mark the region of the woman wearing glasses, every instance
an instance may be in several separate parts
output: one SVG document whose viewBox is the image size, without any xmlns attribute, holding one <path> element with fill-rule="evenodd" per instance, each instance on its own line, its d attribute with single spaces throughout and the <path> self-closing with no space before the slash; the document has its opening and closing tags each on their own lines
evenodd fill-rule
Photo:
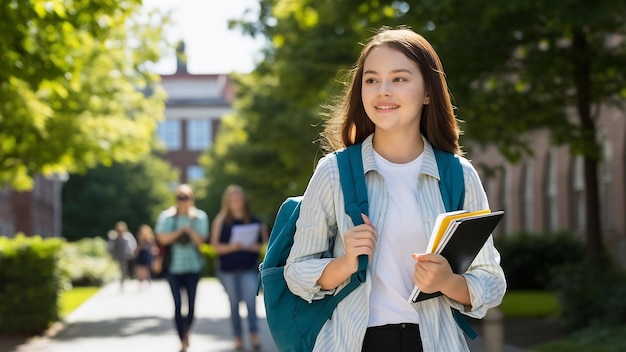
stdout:
<svg viewBox="0 0 626 352">
<path fill-rule="evenodd" d="M 184 184 L 177 187 L 176 192 L 176 204 L 163 212 L 159 215 L 155 229 L 157 241 L 163 246 L 169 246 L 170 258 L 166 276 L 172 292 L 175 306 L 175 323 L 181 343 L 181 351 L 186 351 L 189 345 L 189 332 L 194 316 L 194 307 L 196 291 L 203 267 L 204 261 L 198 249 L 201 244 L 205 242 L 208 237 L 209 224 L 207 214 L 194 206 L 193 197 L 193 192 L 190 186 Z M 188 305 L 186 317 L 182 313 L 182 291 L 186 292 Z"/>
</svg>

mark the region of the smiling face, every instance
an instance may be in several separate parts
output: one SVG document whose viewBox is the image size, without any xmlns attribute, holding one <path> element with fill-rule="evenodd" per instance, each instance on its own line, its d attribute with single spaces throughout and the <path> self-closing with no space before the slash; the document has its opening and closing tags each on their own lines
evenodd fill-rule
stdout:
<svg viewBox="0 0 626 352">
<path fill-rule="evenodd" d="M 402 53 L 385 45 L 375 47 L 371 50 L 364 62 L 361 94 L 365 111 L 370 119 L 376 126 L 376 132 L 403 133 L 409 132 L 419 134 L 420 118 L 422 110 L 424 104 L 428 104 L 427 92 L 422 74 L 417 64 Z"/>
</svg>

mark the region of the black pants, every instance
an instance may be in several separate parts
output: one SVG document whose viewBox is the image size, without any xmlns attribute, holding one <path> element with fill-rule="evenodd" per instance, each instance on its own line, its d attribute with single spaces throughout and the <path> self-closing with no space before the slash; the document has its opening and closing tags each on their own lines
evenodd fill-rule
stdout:
<svg viewBox="0 0 626 352">
<path fill-rule="evenodd" d="M 362 348 L 362 352 L 379 352 L 383 351 L 398 352 L 423 352 L 422 343 L 418 324 L 402 323 L 404 324 L 392 324 L 367 328 Z"/>
<path fill-rule="evenodd" d="M 197 287 L 200 277 L 200 273 L 188 273 L 186 274 L 168 274 L 167 277 L 172 293 L 174 299 L 175 311 L 175 323 L 180 340 L 183 341 L 185 335 L 189 330 L 192 324 L 194 317 L 195 300 Z M 187 314 L 185 317 L 182 313 L 182 296 L 181 291 L 186 290 L 187 298 Z"/>
</svg>

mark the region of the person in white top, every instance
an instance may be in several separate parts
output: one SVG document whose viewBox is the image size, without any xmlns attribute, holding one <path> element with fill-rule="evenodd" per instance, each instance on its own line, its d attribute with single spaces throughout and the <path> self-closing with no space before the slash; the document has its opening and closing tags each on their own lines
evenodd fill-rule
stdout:
<svg viewBox="0 0 626 352">
<path fill-rule="evenodd" d="M 465 274 L 454 274 L 445 258 L 436 254 L 424 254 L 437 214 L 445 211 L 438 186 L 439 175 L 434 158 L 433 147 L 461 156 L 458 140 L 460 132 L 453 110 L 442 65 L 435 51 L 425 38 L 406 28 L 396 29 L 382 28 L 363 48 L 353 71 L 352 81 L 342 101 L 332 109 L 322 138 L 330 152 L 361 142 L 371 218 L 363 215 L 365 224 L 356 226 L 344 215 L 335 157 L 330 153 L 320 161 L 303 197 L 296 233 L 284 275 L 291 291 L 309 302 L 340 290 L 358 268 L 358 256 L 364 254 L 371 258 L 366 281 L 339 304 L 318 335 L 313 351 L 465 351 L 468 347 L 452 316 L 451 307 L 477 318 L 482 318 L 490 307 L 499 305 L 507 287 L 499 256 L 491 237 Z M 464 208 L 471 211 L 489 208 L 488 202 L 476 171 L 465 158 L 459 157 L 463 168 L 466 188 Z M 415 284 L 425 293 L 441 291 L 443 296 L 417 303 L 409 303 L 407 299 Z M 324 244 L 335 235 L 334 258 L 323 258 Z"/>
</svg>

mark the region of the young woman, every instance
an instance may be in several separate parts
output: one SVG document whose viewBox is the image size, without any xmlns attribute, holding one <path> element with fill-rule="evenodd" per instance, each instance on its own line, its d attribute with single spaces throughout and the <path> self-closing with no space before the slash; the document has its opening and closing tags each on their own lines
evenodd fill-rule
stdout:
<svg viewBox="0 0 626 352">
<path fill-rule="evenodd" d="M 163 212 L 159 215 L 155 229 L 157 241 L 164 246 L 170 246 L 171 260 L 167 272 L 167 277 L 173 296 L 175 307 L 175 324 L 181 343 L 181 351 L 186 351 L 189 345 L 189 333 L 193 320 L 197 285 L 199 281 L 204 262 L 197 248 L 208 238 L 208 218 L 206 213 L 194 206 L 193 197 L 193 192 L 190 186 L 184 184 L 177 187 L 176 192 L 176 204 Z M 182 303 L 181 290 L 187 293 L 187 313 L 185 317 L 182 313 Z"/>
<path fill-rule="evenodd" d="M 150 226 L 145 224 L 141 225 L 137 233 L 137 248 L 135 254 L 135 277 L 139 280 L 140 288 L 143 282 L 151 283 L 151 272 L 150 270 L 153 259 L 158 250 L 156 246 L 153 232 Z"/>
<path fill-rule="evenodd" d="M 230 303 L 232 325 L 235 337 L 235 347 L 238 351 L 243 349 L 243 339 L 242 322 L 239 313 L 239 302 L 244 301 L 247 307 L 248 323 L 251 344 L 255 350 L 260 350 L 256 309 L 256 293 L 258 286 L 258 266 L 260 248 L 268 241 L 267 229 L 264 224 L 253 215 L 249 202 L 241 186 L 231 185 L 226 188 L 223 194 L 221 210 L 214 220 L 211 233 L 211 243 L 219 254 L 217 273 L 228 295 Z"/>
<path fill-rule="evenodd" d="M 499 305 L 507 285 L 491 237 L 464 275 L 453 274 L 446 259 L 439 255 L 424 253 L 437 215 L 445 211 L 438 184 L 439 175 L 433 151 L 435 147 L 451 153 L 462 154 L 458 143 L 459 129 L 454 115 L 442 65 L 434 49 L 423 37 L 408 29 L 382 28 L 364 47 L 354 69 L 351 83 L 342 102 L 332 112 L 322 137 L 331 151 L 362 142 L 362 156 L 368 191 L 370 219 L 363 215 L 365 224 L 354 226 L 344 211 L 336 158 L 332 153 L 321 159 L 304 195 L 294 241 L 284 274 L 291 291 L 309 301 L 332 294 L 341 289 L 358 266 L 357 257 L 362 254 L 369 255 L 368 280 L 340 303 L 317 337 L 314 351 L 468 351 L 466 342 L 451 313 L 453 307 L 472 317 L 483 318 L 488 308 Z M 466 191 L 464 209 L 474 211 L 490 208 L 477 172 L 466 159 L 462 158 Z M 412 304 L 407 300 L 415 284 L 425 293 L 441 291 L 443 296 Z M 333 258 L 322 258 L 331 236 L 336 236 Z"/>
</svg>

